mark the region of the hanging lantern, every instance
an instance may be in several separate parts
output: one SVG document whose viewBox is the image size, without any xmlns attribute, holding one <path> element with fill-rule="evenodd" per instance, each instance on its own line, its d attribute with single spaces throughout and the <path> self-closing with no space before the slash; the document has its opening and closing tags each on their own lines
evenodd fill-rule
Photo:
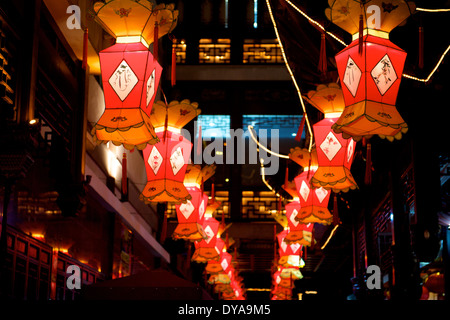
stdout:
<svg viewBox="0 0 450 320">
<path fill-rule="evenodd" d="M 353 159 L 356 142 L 352 138 L 344 139 L 341 134 L 334 133 L 331 128 L 341 114 L 345 107 L 343 94 L 341 88 L 336 83 L 331 83 L 327 85 L 319 85 L 316 90 L 308 91 L 308 101 L 315 107 L 324 114 L 325 119 L 321 120 L 313 126 L 318 162 L 318 168 L 312 179 L 312 185 L 315 187 L 323 187 L 327 189 L 333 189 L 334 192 L 347 191 L 350 189 L 355 189 L 357 185 L 350 171 L 351 166 Z"/>
<path fill-rule="evenodd" d="M 147 144 L 154 144 L 159 141 L 149 118 L 161 76 L 162 68 L 148 49 L 149 44 L 153 41 L 153 36 L 149 36 L 150 30 L 152 34 L 156 20 L 162 20 L 166 24 L 162 32 L 170 32 L 176 25 L 178 11 L 173 11 L 173 6 L 159 6 L 153 7 L 152 3 L 146 0 L 138 2 L 130 0 L 113 0 L 106 3 L 98 2 L 94 4 L 95 17 L 97 22 L 116 39 L 116 44 L 104 50 L 99 53 L 105 102 L 105 111 L 97 122 L 92 131 L 95 142 L 100 143 L 110 141 L 116 145 L 123 144 L 126 149 L 132 149 L 136 146 L 140 150 L 144 149 Z"/>
<path fill-rule="evenodd" d="M 173 101 L 168 105 L 160 101 L 156 102 L 153 107 L 150 119 L 155 126 L 155 130 L 160 141 L 154 145 L 147 145 L 143 152 L 147 177 L 147 183 L 139 198 L 146 203 L 153 202 L 185 202 L 192 197 L 188 192 L 183 183 L 185 174 L 189 160 L 192 147 L 192 143 L 190 142 L 180 134 L 181 128 L 200 113 L 197 103 L 192 103 L 188 100 L 179 101 Z"/>
<path fill-rule="evenodd" d="M 317 153 L 315 147 L 309 153 L 307 149 L 294 148 L 290 150 L 289 158 L 302 166 L 304 171 L 294 179 L 297 193 L 300 203 L 300 210 L 294 219 L 302 224 L 317 223 L 328 225 L 333 221 L 333 217 L 328 209 L 328 204 L 330 195 L 330 191 L 322 187 L 316 188 L 311 184 L 311 180 L 318 167 Z"/>
<path fill-rule="evenodd" d="M 295 219 L 300 211 L 301 210 L 301 206 L 299 201 L 294 201 L 286 205 L 286 216 L 288 223 L 289 231 L 284 240 L 288 245 L 295 243 L 306 246 L 311 246 L 312 240 L 312 230 L 314 226 L 312 223 L 304 224 L 301 223 L 296 220 Z"/>
<path fill-rule="evenodd" d="M 298 268 L 304 266 L 304 262 L 301 258 L 301 253 L 302 245 L 296 243 L 288 244 L 284 241 L 289 231 L 288 230 L 284 230 L 277 235 L 279 247 L 279 256 L 278 265 L 285 267 L 293 267 Z"/>
<path fill-rule="evenodd" d="M 207 238 L 195 243 L 195 251 L 193 255 L 192 260 L 200 263 L 205 263 L 210 260 L 218 259 L 222 251 L 224 245 L 223 241 L 219 238 L 217 236 L 220 222 L 215 219 L 211 217 L 206 217 L 203 224 L 203 230 Z"/>
<path fill-rule="evenodd" d="M 389 32 L 407 18 L 415 8 L 414 3 L 401 0 L 395 0 L 388 3 L 381 0 L 360 1 L 335 0 L 325 12 L 328 19 L 353 35 L 353 42 L 335 56 L 346 107 L 342 114 L 333 126 L 335 133 L 342 133 L 345 138 L 350 136 L 357 140 L 363 137 L 369 138 L 373 135 L 378 135 L 391 141 L 395 139 L 401 139 L 402 134 L 407 132 L 407 125 L 397 110 L 395 105 L 407 53 L 389 41 Z"/>
<path fill-rule="evenodd" d="M 215 173 L 215 165 L 209 165 L 202 168 L 200 165 L 196 165 L 188 164 L 183 183 L 192 199 L 176 206 L 178 224 L 173 233 L 172 237 L 175 239 L 182 239 L 194 241 L 199 241 L 208 238 L 203 229 L 205 214 L 208 202 L 208 197 L 202 190 L 202 184 Z"/>
<path fill-rule="evenodd" d="M 192 198 L 186 202 L 175 206 L 177 214 L 178 224 L 172 235 L 173 239 L 181 239 L 193 241 L 199 241 L 207 237 L 203 229 L 203 224 L 205 219 L 204 215 L 208 199 L 207 195 L 202 192 L 198 187 L 188 187 L 186 188 Z"/>
<path fill-rule="evenodd" d="M 222 252 L 219 259 L 215 260 L 209 260 L 205 268 L 205 272 L 212 274 L 223 272 L 224 273 L 228 273 L 228 272 L 232 266 L 231 263 L 232 257 L 229 253 L 225 252 Z"/>
</svg>

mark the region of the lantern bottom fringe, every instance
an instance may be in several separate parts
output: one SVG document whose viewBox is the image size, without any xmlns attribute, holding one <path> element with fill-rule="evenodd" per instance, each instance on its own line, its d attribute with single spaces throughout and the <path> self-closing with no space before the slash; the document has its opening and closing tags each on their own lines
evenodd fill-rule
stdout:
<svg viewBox="0 0 450 320">
<path fill-rule="evenodd" d="M 336 193 L 343 192 L 348 192 L 350 189 L 353 190 L 357 189 L 358 187 L 349 169 L 345 167 L 319 167 L 315 173 L 311 180 L 312 185 L 317 188 L 323 187 L 328 190 L 332 188 L 332 191 Z"/>
<path fill-rule="evenodd" d="M 162 179 L 163 180 L 152 181 L 148 182 L 141 194 L 140 193 L 139 199 L 147 204 L 151 202 L 163 202 L 167 201 L 177 203 L 186 203 L 186 201 L 192 199 L 192 196 L 191 196 L 182 182 Z"/>
<path fill-rule="evenodd" d="M 293 230 L 291 229 L 284 239 L 284 242 L 289 245 L 296 243 L 302 245 L 307 246 L 311 246 L 311 233 L 306 231 L 300 230 Z M 309 233 L 309 237 L 305 235 Z"/>
<path fill-rule="evenodd" d="M 310 206 L 301 209 L 301 210 L 294 219 L 299 222 L 304 224 L 313 223 L 317 223 L 325 225 L 330 225 L 333 221 L 333 217 L 327 208 L 315 206 Z"/>
<path fill-rule="evenodd" d="M 196 249 L 193 255 L 191 260 L 198 263 L 206 263 L 211 260 L 216 260 L 220 258 L 220 254 L 217 251 L 215 247 L 201 247 Z"/>
<path fill-rule="evenodd" d="M 342 133 L 343 138 L 352 138 L 357 141 L 363 138 L 370 139 L 373 135 L 377 135 L 381 138 L 385 138 L 390 141 L 402 139 L 402 135 L 408 131 L 408 126 L 399 113 L 394 105 L 385 104 L 377 102 L 365 100 L 346 107 L 340 117 L 332 127 L 335 133 Z"/>
<path fill-rule="evenodd" d="M 148 144 L 152 145 L 157 143 L 160 141 L 156 134 L 147 114 L 137 107 L 132 109 L 106 109 L 101 117 L 91 131 L 95 143 L 97 144 L 106 143 L 110 141 L 117 146 L 123 145 L 127 150 L 131 150 L 136 147 L 139 150 L 143 150 Z"/>
<path fill-rule="evenodd" d="M 192 241 L 200 241 L 206 239 L 207 239 L 207 237 L 203 229 L 202 225 L 199 224 L 195 222 L 193 223 L 179 223 L 175 229 L 172 235 L 173 240 L 174 239 L 180 239 Z"/>
<path fill-rule="evenodd" d="M 219 273 L 219 274 L 212 274 L 208 280 L 208 284 L 228 284 L 232 281 L 231 280 L 227 274 L 223 273 Z"/>
<path fill-rule="evenodd" d="M 299 269 L 294 267 L 286 267 L 288 268 L 284 268 L 281 270 L 280 277 L 283 279 L 289 279 L 289 281 L 292 277 L 292 280 L 298 280 L 303 278 L 303 276 Z"/>
</svg>

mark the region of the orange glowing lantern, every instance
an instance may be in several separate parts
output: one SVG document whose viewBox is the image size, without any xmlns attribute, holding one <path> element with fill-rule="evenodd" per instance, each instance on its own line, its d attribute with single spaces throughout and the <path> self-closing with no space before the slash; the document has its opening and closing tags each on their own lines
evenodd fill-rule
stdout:
<svg viewBox="0 0 450 320">
<path fill-rule="evenodd" d="M 95 17 L 97 22 L 116 39 L 116 44 L 104 50 L 99 53 L 105 101 L 105 110 L 93 129 L 94 139 L 97 143 L 110 141 L 116 145 L 123 144 L 126 149 L 132 149 L 136 146 L 140 150 L 144 149 L 147 144 L 154 144 L 159 141 L 149 118 L 161 76 L 162 69 L 147 47 L 153 42 L 156 21 L 163 22 L 159 28 L 161 36 L 170 31 L 176 26 L 178 11 L 173 11 L 173 6 L 161 6 L 153 7 L 152 3 L 146 0 L 138 2 L 131 0 L 113 0 L 106 3 L 98 2 L 94 4 Z"/>
<path fill-rule="evenodd" d="M 322 187 L 316 188 L 311 184 L 311 180 L 318 167 L 317 164 L 317 153 L 314 147 L 310 153 L 305 149 L 296 148 L 291 150 L 289 157 L 291 159 L 303 167 L 303 172 L 294 179 L 296 187 L 297 195 L 299 199 L 301 208 L 294 220 L 304 224 L 317 223 L 328 225 L 333 221 L 333 217 L 328 209 L 328 204 L 331 191 Z"/>
<path fill-rule="evenodd" d="M 219 259 L 215 260 L 209 260 L 205 268 L 205 271 L 210 274 L 223 273 L 227 273 L 231 270 L 232 266 L 231 262 L 232 258 L 230 254 L 226 252 L 222 252 Z"/>
<path fill-rule="evenodd" d="M 204 215 L 208 199 L 207 195 L 202 192 L 198 187 L 186 187 L 191 196 L 191 200 L 187 200 L 186 202 L 176 206 L 178 224 L 171 236 L 175 239 L 181 239 L 195 241 L 199 241 L 207 237 L 203 229 Z"/>
<path fill-rule="evenodd" d="M 303 224 L 299 222 L 295 219 L 300 211 L 301 210 L 301 206 L 299 201 L 294 201 L 285 206 L 286 210 L 286 216 L 288 223 L 289 231 L 284 240 L 288 245 L 295 243 L 307 246 L 311 246 L 312 240 L 312 230 L 314 225 L 311 223 L 307 224 Z"/>
<path fill-rule="evenodd" d="M 394 0 L 387 3 L 382 0 L 358 1 L 337 0 L 332 2 L 325 12 L 328 19 L 353 35 L 353 42 L 335 56 L 346 107 L 342 114 L 333 126 L 335 133 L 342 133 L 345 138 L 350 136 L 357 140 L 363 137 L 369 138 L 373 135 L 378 135 L 391 141 L 395 139 L 401 139 L 402 134 L 407 132 L 407 125 L 397 110 L 395 105 L 400 84 L 406 55 L 407 53 L 389 41 L 389 32 L 407 18 L 415 8 L 414 3 L 401 0 Z"/>
<path fill-rule="evenodd" d="M 289 232 L 288 230 L 284 230 L 277 235 L 279 247 L 279 256 L 278 265 L 285 267 L 296 267 L 297 269 L 304 264 L 301 258 L 301 253 L 302 245 L 295 243 L 288 244 L 284 241 L 286 237 Z"/>
<path fill-rule="evenodd" d="M 198 241 L 208 238 L 203 229 L 205 214 L 208 203 L 208 197 L 202 190 L 200 185 L 215 173 L 215 165 L 209 165 L 202 168 L 200 165 L 193 165 L 191 164 L 187 166 L 183 183 L 187 189 L 191 197 L 191 199 L 180 205 L 176 205 L 178 224 L 172 235 L 173 239 L 182 239 L 194 241 Z"/>
<path fill-rule="evenodd" d="M 207 238 L 195 243 L 195 251 L 192 258 L 192 261 L 200 262 L 205 263 L 210 260 L 218 259 L 222 251 L 224 244 L 222 240 L 217 237 L 220 222 L 215 219 L 211 217 L 206 217 L 203 224 L 203 229 L 205 233 Z"/>
<path fill-rule="evenodd" d="M 189 141 L 180 134 L 181 128 L 200 113 L 197 103 L 192 103 L 188 100 L 179 101 L 173 101 L 168 105 L 160 101 L 155 103 L 150 118 L 155 127 L 160 142 L 154 145 L 148 145 L 143 151 L 147 177 L 147 183 L 139 198 L 146 203 L 153 202 L 185 202 L 192 197 L 187 190 L 183 183 L 190 156 L 192 145 Z"/>
<path fill-rule="evenodd" d="M 352 138 L 344 139 L 341 134 L 334 133 L 331 128 L 341 114 L 345 107 L 343 94 L 341 89 L 338 84 L 331 83 L 327 85 L 319 85 L 317 89 L 308 93 L 308 101 L 319 110 L 324 113 L 325 119 L 313 125 L 314 135 L 317 154 L 318 168 L 311 180 L 314 187 L 323 187 L 327 189 L 331 189 L 335 192 L 346 191 L 350 189 L 355 189 L 357 185 L 350 171 L 351 166 L 353 159 L 356 142 Z"/>
</svg>

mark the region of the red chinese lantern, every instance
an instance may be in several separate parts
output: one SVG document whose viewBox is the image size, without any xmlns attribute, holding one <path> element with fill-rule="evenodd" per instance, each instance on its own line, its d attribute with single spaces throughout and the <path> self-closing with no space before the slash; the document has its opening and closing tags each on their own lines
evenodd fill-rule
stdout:
<svg viewBox="0 0 450 320">
<path fill-rule="evenodd" d="M 408 17 L 414 9 L 414 3 L 398 0 L 388 3 L 381 0 L 359 1 L 335 0 L 326 11 L 328 19 L 353 35 L 353 42 L 335 56 L 339 77 L 344 96 L 346 108 L 333 126 L 335 133 L 342 133 L 344 137 L 353 137 L 356 141 L 363 137 L 369 138 L 373 135 L 378 135 L 391 141 L 395 139 L 401 139 L 402 133 L 407 132 L 407 125 L 397 110 L 395 105 L 407 53 L 389 41 L 389 32 Z"/>
<path fill-rule="evenodd" d="M 141 200 L 147 203 L 152 202 L 185 202 L 192 197 L 183 184 L 189 160 L 192 147 L 192 143 L 182 136 L 180 133 L 181 128 L 200 113 L 197 103 L 192 103 L 188 100 L 179 101 L 173 101 L 168 105 L 160 101 L 155 103 L 150 118 L 161 141 L 154 145 L 148 145 L 143 151 L 147 177 L 147 183 L 140 196 Z"/>
<path fill-rule="evenodd" d="M 287 245 L 295 243 L 307 246 L 311 246 L 312 238 L 312 230 L 314 225 L 311 223 L 307 224 L 303 224 L 296 220 L 295 219 L 300 211 L 301 207 L 300 202 L 297 200 L 291 202 L 285 206 L 286 210 L 286 216 L 288 224 L 288 232 L 284 240 Z"/>
<path fill-rule="evenodd" d="M 218 259 L 222 251 L 224 244 L 222 240 L 218 238 L 218 234 L 219 226 L 220 222 L 215 219 L 211 217 L 206 217 L 203 224 L 203 230 L 207 238 L 195 243 L 195 251 L 192 258 L 192 261 L 200 262 L 205 263 L 210 260 Z"/>
<path fill-rule="evenodd" d="M 116 40 L 116 44 L 100 52 L 99 55 L 105 101 L 105 110 L 93 129 L 94 138 L 98 143 L 110 141 L 116 145 L 123 144 L 125 148 L 132 149 L 136 146 L 140 150 L 144 149 L 147 144 L 154 144 L 159 141 L 149 118 L 161 76 L 162 69 L 147 47 L 155 40 L 155 23 L 159 25 L 158 29 L 161 36 L 172 30 L 176 25 L 178 11 L 173 10 L 173 5 L 153 7 L 152 3 L 146 0 L 138 2 L 130 0 L 113 0 L 106 3 L 98 2 L 94 4 L 96 19 Z"/>
<path fill-rule="evenodd" d="M 357 185 L 350 171 L 351 165 L 353 161 L 355 147 L 356 143 L 352 138 L 344 139 L 342 135 L 334 132 L 331 128 L 341 114 L 345 107 L 343 95 L 341 88 L 336 83 L 331 83 L 327 85 L 319 85 L 316 90 L 308 92 L 308 101 L 319 110 L 324 113 L 324 119 L 313 125 L 314 135 L 317 154 L 318 168 L 311 180 L 314 187 L 323 187 L 327 189 L 331 189 L 335 192 L 346 191 L 350 189 L 355 189 Z"/>
<path fill-rule="evenodd" d="M 215 260 L 209 260 L 205 268 L 205 271 L 210 274 L 221 273 L 221 272 L 226 273 L 231 270 L 232 266 L 231 262 L 232 258 L 230 254 L 226 252 L 222 252 L 219 259 Z"/>
<path fill-rule="evenodd" d="M 207 195 L 202 192 L 198 187 L 186 187 L 192 199 L 188 200 L 184 203 L 175 206 L 176 208 L 178 224 L 171 236 L 175 239 L 181 239 L 193 241 L 199 241 L 206 238 L 206 235 L 203 229 L 203 225 L 205 217 L 204 216 L 208 200 Z"/>
<path fill-rule="evenodd" d="M 279 250 L 279 256 L 278 265 L 285 267 L 296 267 L 297 269 L 301 266 L 303 266 L 303 262 L 301 259 L 301 253 L 302 245 L 295 243 L 288 244 L 284 241 L 289 231 L 288 230 L 284 230 L 277 235 Z"/>
<path fill-rule="evenodd" d="M 295 219 L 297 221 L 304 224 L 313 223 L 318 223 L 327 225 L 332 223 L 333 217 L 328 208 L 328 204 L 331 192 L 322 187 L 314 188 L 311 183 L 311 179 L 315 172 L 315 169 L 305 171 L 295 178 L 295 182 L 301 206 L 301 208 Z"/>
</svg>

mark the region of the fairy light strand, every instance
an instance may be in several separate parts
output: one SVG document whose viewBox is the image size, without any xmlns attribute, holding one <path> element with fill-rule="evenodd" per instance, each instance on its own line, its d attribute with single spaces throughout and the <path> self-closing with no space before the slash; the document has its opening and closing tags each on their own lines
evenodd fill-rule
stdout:
<svg viewBox="0 0 450 320">
<path fill-rule="evenodd" d="M 340 43 L 345 46 L 349 45 L 329 31 L 326 31 L 324 27 L 318 22 L 310 17 L 303 11 L 290 1 L 286 0 L 286 2 L 290 5 L 310 22 L 318 27 Z M 426 83 L 430 80 L 439 67 L 445 57 L 450 49 L 450 44 L 442 55 L 433 69 L 430 73 L 427 78 L 420 78 L 410 75 L 406 74 L 402 74 L 402 77 L 413 80 L 421 82 Z M 436 9 L 416 8 L 416 11 L 436 13 L 439 12 L 450 12 L 450 9 Z M 275 31 L 278 38 L 278 31 L 274 22 Z"/>
<path fill-rule="evenodd" d="M 250 134 L 252 139 L 259 147 L 267 152 L 280 158 L 289 159 L 289 157 L 290 156 L 277 153 L 269 149 L 263 145 L 258 141 L 254 135 L 253 131 L 253 127 L 252 125 L 248 125 L 248 130 Z"/>
<path fill-rule="evenodd" d="M 306 108 L 303 100 L 302 95 L 300 88 L 290 67 L 285 53 L 283 45 L 281 41 L 275 20 L 273 15 L 271 6 L 270 5 L 269 0 L 266 0 L 266 4 L 268 8 L 269 13 L 274 29 L 280 48 L 283 58 L 284 62 L 293 82 L 298 94 L 299 98 L 303 111 L 307 127 L 309 134 L 310 142 L 308 147 L 308 151 L 311 151 L 312 147 L 313 139 L 313 135 L 312 128 L 310 123 L 309 118 L 306 112 Z"/>
</svg>

